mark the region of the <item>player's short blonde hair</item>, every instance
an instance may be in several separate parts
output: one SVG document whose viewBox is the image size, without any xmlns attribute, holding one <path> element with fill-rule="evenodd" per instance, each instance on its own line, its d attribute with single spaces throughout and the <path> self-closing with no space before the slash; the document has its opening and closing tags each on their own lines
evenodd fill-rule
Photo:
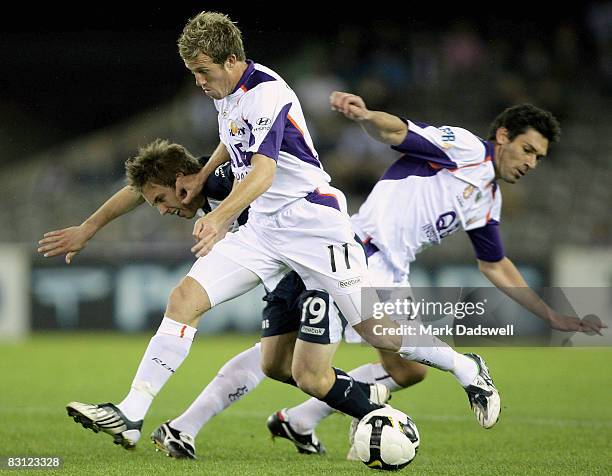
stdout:
<svg viewBox="0 0 612 476">
<path fill-rule="evenodd" d="M 126 177 L 129 185 L 141 193 L 143 188 L 148 183 L 174 188 L 177 174 L 182 173 L 186 175 L 197 173 L 202 167 L 198 160 L 182 145 L 160 139 L 156 140 L 147 145 L 139 148 L 137 156 L 127 159 L 125 165 Z"/>
<path fill-rule="evenodd" d="M 245 61 L 246 57 L 240 31 L 227 15 L 215 12 L 202 12 L 187 22 L 178 40 L 179 53 L 183 61 L 193 60 L 199 53 L 207 54 L 216 64 L 223 64 L 232 53 L 240 61 Z"/>
</svg>

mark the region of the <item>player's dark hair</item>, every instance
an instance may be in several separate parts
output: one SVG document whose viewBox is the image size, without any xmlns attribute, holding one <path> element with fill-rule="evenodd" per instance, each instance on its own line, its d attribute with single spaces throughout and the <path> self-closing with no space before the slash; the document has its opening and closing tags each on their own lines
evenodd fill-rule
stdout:
<svg viewBox="0 0 612 476">
<path fill-rule="evenodd" d="M 140 192 L 147 183 L 151 183 L 174 188 L 177 174 L 182 173 L 186 175 L 197 173 L 202 167 L 197 159 L 193 157 L 187 149 L 181 145 L 160 139 L 156 140 L 147 145 L 139 148 L 137 156 L 126 159 L 125 168 L 128 184 Z"/>
<path fill-rule="evenodd" d="M 555 143 L 559 141 L 561 132 L 559 121 L 549 112 L 539 108 L 531 104 L 521 104 L 506 109 L 496 117 L 490 126 L 488 137 L 489 140 L 494 140 L 498 129 L 504 126 L 508 131 L 508 138 L 513 141 L 515 137 L 526 132 L 527 128 L 532 128 L 539 132 L 551 143 Z"/>
<path fill-rule="evenodd" d="M 240 61 L 245 61 L 246 57 L 240 31 L 227 15 L 215 12 L 202 12 L 187 22 L 178 40 L 179 54 L 184 61 L 193 60 L 200 53 L 207 55 L 217 64 L 223 65 L 228 57 L 233 54 Z"/>
</svg>

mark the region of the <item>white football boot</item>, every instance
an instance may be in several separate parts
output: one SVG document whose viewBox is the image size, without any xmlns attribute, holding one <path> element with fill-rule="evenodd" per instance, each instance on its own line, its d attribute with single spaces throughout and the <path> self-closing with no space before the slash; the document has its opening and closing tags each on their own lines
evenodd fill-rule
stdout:
<svg viewBox="0 0 612 476">
<path fill-rule="evenodd" d="M 483 358 L 476 354 L 468 353 L 465 356 L 474 360 L 478 368 L 478 373 L 473 382 L 464 388 L 467 394 L 470 405 L 474 412 L 477 420 L 481 426 L 487 429 L 492 427 L 497 423 L 501 410 L 501 401 L 499 393 L 494 384 L 487 367 Z"/>
<path fill-rule="evenodd" d="M 66 407 L 68 415 L 73 418 L 75 422 L 80 423 L 83 427 L 91 429 L 96 433 L 101 431 L 112 436 L 115 444 L 120 445 L 126 449 L 133 449 L 140 437 L 143 420 L 135 422 L 131 421 L 112 403 L 95 404 L 89 404 L 77 402 L 71 402 Z"/>
<path fill-rule="evenodd" d="M 195 453 L 195 445 L 194 438 L 190 435 L 173 428 L 170 425 L 170 421 L 166 421 L 151 433 L 151 439 L 157 451 L 162 451 L 168 456 L 179 459 L 183 458 L 190 459 L 197 459 Z"/>
</svg>

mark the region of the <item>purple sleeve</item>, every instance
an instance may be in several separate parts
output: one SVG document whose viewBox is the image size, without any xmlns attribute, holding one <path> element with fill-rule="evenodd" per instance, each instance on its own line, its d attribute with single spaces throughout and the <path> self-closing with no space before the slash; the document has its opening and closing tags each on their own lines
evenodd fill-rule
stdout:
<svg viewBox="0 0 612 476">
<path fill-rule="evenodd" d="M 505 255 L 499 231 L 499 223 L 495 220 L 490 220 L 485 226 L 467 231 L 478 259 L 483 261 L 492 262 L 497 262 L 504 258 Z"/>
<path fill-rule="evenodd" d="M 264 155 L 276 161 L 278 161 L 279 152 L 281 148 L 287 125 L 288 113 L 293 103 L 289 103 L 284 106 L 276 117 L 272 125 L 258 148 L 257 153 Z"/>
<path fill-rule="evenodd" d="M 457 164 L 449 158 L 447 154 L 432 142 L 416 132 L 408 130 L 407 134 L 402 143 L 396 146 L 391 146 L 391 148 L 398 151 L 406 154 L 412 158 L 433 162 L 445 168 L 456 168 Z M 423 129 L 429 127 L 427 124 L 414 122 L 414 124 Z M 408 124 L 407 119 L 399 117 L 403 122 Z"/>
</svg>

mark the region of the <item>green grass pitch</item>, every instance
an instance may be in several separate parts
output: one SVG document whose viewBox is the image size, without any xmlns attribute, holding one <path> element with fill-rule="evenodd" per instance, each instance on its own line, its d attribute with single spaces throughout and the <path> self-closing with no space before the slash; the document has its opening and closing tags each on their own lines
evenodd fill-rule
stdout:
<svg viewBox="0 0 612 476">
<path fill-rule="evenodd" d="M 106 475 L 169 474 L 312 474 L 373 474 L 362 464 L 346 461 L 348 417 L 332 414 L 317 431 L 329 452 L 323 457 L 300 455 L 287 440 L 271 441 L 264 423 L 268 415 L 277 409 L 299 403 L 305 397 L 298 390 L 266 379 L 257 389 L 211 421 L 196 438 L 198 461 L 177 461 L 155 452 L 147 436 L 158 424 L 182 412 L 227 359 L 256 342 L 256 335 L 198 336 L 188 359 L 157 397 L 145 421 L 142 440 L 133 452 L 113 445 L 110 436 L 83 429 L 66 416 L 64 405 L 73 400 L 91 402 L 120 401 L 127 390 L 150 335 L 94 334 L 38 334 L 22 344 L 0 344 L 0 456 L 62 456 L 65 465 L 58 470 L 6 471 L 11 474 L 102 474 Z M 421 447 L 417 457 L 401 474 L 548 474 L 612 474 L 612 349 L 515 349 L 481 348 L 501 394 L 503 408 L 499 424 L 491 430 L 480 429 L 469 409 L 467 399 L 453 377 L 432 369 L 423 383 L 393 395 L 392 405 L 412 416 L 421 433 Z M 346 371 L 374 358 L 374 353 L 363 346 L 341 345 L 335 364 Z"/>
</svg>

